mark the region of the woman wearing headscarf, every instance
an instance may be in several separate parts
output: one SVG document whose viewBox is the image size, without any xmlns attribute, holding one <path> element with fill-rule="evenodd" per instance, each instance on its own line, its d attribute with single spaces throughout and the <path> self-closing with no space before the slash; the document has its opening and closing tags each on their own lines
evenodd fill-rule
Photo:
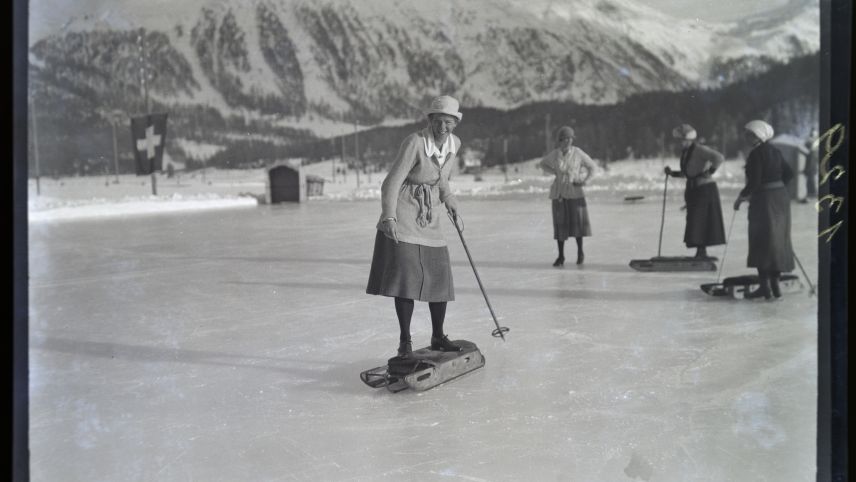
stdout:
<svg viewBox="0 0 856 482">
<path fill-rule="evenodd" d="M 549 195 L 552 201 L 552 213 L 554 238 L 557 242 L 558 256 L 552 266 L 558 267 L 563 266 L 565 260 L 564 253 L 564 242 L 570 237 L 574 237 L 577 244 L 577 264 L 584 264 L 583 238 L 592 235 L 583 187 L 593 174 L 596 168 L 594 161 L 581 149 L 572 145 L 575 137 L 574 129 L 564 125 L 555 132 L 555 149 L 549 152 L 539 164 L 542 170 L 555 176 Z"/>
<path fill-rule="evenodd" d="M 780 274 L 794 270 L 794 260 L 790 233 L 791 229 L 790 198 L 786 185 L 793 177 L 793 172 L 778 149 L 768 143 L 774 134 L 773 128 L 764 121 L 754 120 L 745 125 L 744 133 L 747 142 L 752 148 L 747 158 L 745 169 L 746 185 L 740 193 L 734 204 L 734 209 L 738 210 L 742 202 L 749 201 L 748 222 L 749 254 L 746 266 L 757 268 L 759 275 L 760 288 L 747 294 L 747 298 L 781 298 L 781 292 L 778 282 Z"/>
<path fill-rule="evenodd" d="M 669 165 L 665 167 L 665 173 L 670 176 L 686 178 L 684 197 L 686 205 L 686 223 L 684 241 L 688 248 L 696 248 L 695 258 L 708 259 L 706 247 L 725 244 L 725 235 L 719 191 L 712 176 L 724 160 L 722 154 L 696 141 L 697 135 L 696 130 L 688 124 L 682 124 L 672 131 L 672 136 L 681 141 L 682 147 L 679 171 L 672 170 Z"/>
<path fill-rule="evenodd" d="M 449 179 L 461 141 L 452 132 L 462 117 L 457 100 L 449 96 L 441 96 L 433 99 L 426 113 L 428 122 L 427 127 L 406 137 L 402 143 L 396 158 L 381 187 L 382 212 L 378 224 L 370 273 L 366 293 L 393 297 L 400 330 L 398 356 L 410 356 L 412 352 L 410 326 L 415 300 L 428 302 L 432 325 L 431 350 L 460 351 L 460 347 L 450 341 L 443 328 L 447 302 L 454 300 L 453 282 L 447 244 L 440 226 L 441 202 L 453 216 L 457 214 L 457 201 L 449 186 Z"/>
</svg>

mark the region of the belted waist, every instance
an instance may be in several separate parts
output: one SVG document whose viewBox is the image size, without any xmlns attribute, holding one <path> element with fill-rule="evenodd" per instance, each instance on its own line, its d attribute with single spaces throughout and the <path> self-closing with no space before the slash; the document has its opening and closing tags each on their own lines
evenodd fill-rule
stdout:
<svg viewBox="0 0 856 482">
<path fill-rule="evenodd" d="M 426 183 L 418 184 L 405 181 L 402 186 L 403 189 L 412 185 L 413 189 L 412 194 L 418 206 L 418 211 L 416 219 L 417 226 L 424 227 L 431 223 L 433 216 L 433 204 L 434 204 L 432 188 L 436 187 L 437 183 L 432 184 Z"/>
<path fill-rule="evenodd" d="M 773 181 L 761 184 L 759 188 L 760 189 L 765 190 L 769 190 L 779 188 L 784 188 L 785 184 L 780 180 L 778 181 Z"/>
<path fill-rule="evenodd" d="M 692 188 L 711 183 L 716 182 L 712 178 L 708 177 L 704 177 L 700 176 L 701 177 L 692 178 L 688 180 L 688 187 Z"/>
</svg>

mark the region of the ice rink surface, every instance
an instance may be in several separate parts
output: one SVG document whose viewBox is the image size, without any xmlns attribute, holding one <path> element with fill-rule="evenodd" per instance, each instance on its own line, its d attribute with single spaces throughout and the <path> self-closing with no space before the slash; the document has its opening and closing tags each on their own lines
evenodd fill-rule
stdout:
<svg viewBox="0 0 856 482">
<path fill-rule="evenodd" d="M 364 294 L 380 201 L 326 202 L 30 225 L 30 426 L 31 476 L 34 481 L 381 481 L 390 480 L 541 481 L 811 481 L 815 473 L 817 301 L 805 290 L 776 302 L 717 299 L 703 294 L 698 285 L 716 280 L 717 273 L 639 273 L 628 268 L 628 261 L 656 256 L 661 204 L 655 194 L 634 205 L 612 197 L 588 197 L 594 237 L 585 239 L 586 264 L 576 267 L 574 241 L 566 244 L 567 262 L 562 270 L 550 266 L 556 255 L 547 197 L 542 194 L 500 199 L 460 199 L 464 234 L 500 323 L 510 328 L 506 343 L 489 335 L 494 326 L 457 234 L 444 215 L 456 289 L 445 320 L 451 338 L 476 342 L 487 360 L 484 368 L 428 391 L 392 393 L 363 385 L 358 372 L 386 363 L 397 347 L 398 330 L 392 299 Z M 794 248 L 813 282 L 817 283 L 817 215 L 813 205 L 792 204 Z M 746 205 L 736 215 L 722 277 L 747 274 Z M 682 243 L 684 217 L 677 194 L 668 204 L 662 255 L 691 255 Z M 428 344 L 431 327 L 426 303 L 417 303 L 413 321 L 414 349 Z M 731 220 L 734 192 L 722 191 L 726 231 Z M 723 246 L 709 249 L 722 259 Z"/>
</svg>

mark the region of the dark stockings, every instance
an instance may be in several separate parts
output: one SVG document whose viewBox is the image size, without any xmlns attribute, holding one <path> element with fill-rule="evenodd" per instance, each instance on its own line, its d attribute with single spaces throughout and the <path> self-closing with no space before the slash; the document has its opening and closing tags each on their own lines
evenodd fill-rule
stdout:
<svg viewBox="0 0 856 482">
<path fill-rule="evenodd" d="M 559 267 L 563 265 L 565 257 L 564 254 L 564 241 L 560 240 L 557 240 L 558 253 L 558 257 L 554 263 L 553 266 Z M 583 237 L 577 236 L 575 239 L 577 246 L 577 264 L 582 264 L 584 259 L 583 246 Z"/>
<path fill-rule="evenodd" d="M 563 266 L 564 262 L 564 241 L 560 240 L 557 240 L 557 243 L 559 255 L 552 265 L 555 267 L 559 267 Z"/>
<path fill-rule="evenodd" d="M 414 300 L 410 299 L 395 297 L 395 308 L 399 323 L 400 329 L 400 341 L 404 342 L 406 341 L 410 341 L 410 326 L 412 315 L 414 308 Z"/>
<path fill-rule="evenodd" d="M 447 303 L 448 302 L 429 302 L 429 308 L 431 316 L 432 326 L 432 337 L 441 338 L 444 336 L 443 327 Z"/>
<path fill-rule="evenodd" d="M 414 306 L 414 300 L 405 298 L 395 297 L 395 308 L 399 323 L 400 331 L 400 341 L 410 341 L 410 327 Z M 429 308 L 431 316 L 432 326 L 432 336 L 439 338 L 444 335 L 443 328 L 446 310 L 447 302 L 429 302 Z"/>
</svg>

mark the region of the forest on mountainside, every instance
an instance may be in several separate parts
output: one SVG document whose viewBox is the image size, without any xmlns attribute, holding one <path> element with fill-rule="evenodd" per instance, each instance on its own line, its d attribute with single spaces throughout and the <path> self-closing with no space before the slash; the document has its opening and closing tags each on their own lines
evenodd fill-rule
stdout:
<svg viewBox="0 0 856 482">
<path fill-rule="evenodd" d="M 462 140 L 463 148 L 473 150 L 485 166 L 523 161 L 543 155 L 548 145 L 546 132 L 568 124 L 576 130 L 576 144 L 601 162 L 638 157 L 673 156 L 675 146 L 669 134 L 674 125 L 685 122 L 695 126 L 702 140 L 733 158 L 742 147 L 739 128 L 754 117 L 768 120 L 777 131 L 804 137 L 818 122 L 821 78 L 819 53 L 772 66 L 767 72 L 718 89 L 637 94 L 622 102 L 608 105 L 587 105 L 554 101 L 533 103 L 509 110 L 461 106 L 464 117 L 455 132 Z M 425 125 L 422 121 L 394 127 L 378 127 L 341 137 L 318 139 L 310 131 L 274 125 L 262 119 L 224 115 L 207 105 L 170 108 L 152 101 L 152 112 L 168 110 L 167 154 L 190 170 L 204 165 L 184 151 L 176 139 L 185 139 L 224 147 L 206 161 L 207 166 L 227 168 L 256 167 L 274 159 L 299 158 L 312 162 L 343 155 L 349 165 L 382 169 L 392 161 L 404 137 Z M 71 89 L 60 91 L 37 76 L 32 76 L 34 96 L 31 104 L 37 115 L 41 175 L 99 174 L 113 171 L 113 121 L 115 125 L 119 172 L 135 171 L 127 116 L 106 104 L 95 106 Z M 34 126 L 30 127 L 30 173 L 34 172 Z"/>
<path fill-rule="evenodd" d="M 575 144 L 603 162 L 632 157 L 645 158 L 674 155 L 675 144 L 670 137 L 671 129 L 681 123 L 689 123 L 695 127 L 703 141 L 732 158 L 742 149 L 741 132 L 744 123 L 757 118 L 770 122 L 778 132 L 804 136 L 818 124 L 821 79 L 819 58 L 816 54 L 795 59 L 787 64 L 773 66 L 768 72 L 716 90 L 691 90 L 680 92 L 656 92 L 636 95 L 620 103 L 602 106 L 583 105 L 567 102 L 541 102 L 506 111 L 462 106 L 463 118 L 455 132 L 462 140 L 462 145 L 484 153 L 484 165 L 518 162 L 543 155 L 547 147 L 547 130 L 552 131 L 562 125 L 572 126 L 576 132 Z M 359 146 L 359 161 L 382 166 L 392 161 L 404 136 L 426 124 L 414 123 L 404 126 L 378 128 L 360 132 L 357 144 L 352 134 L 345 137 L 345 155 L 353 159 L 355 145 Z M 277 153 L 260 150 L 258 154 L 278 157 L 302 157 L 312 161 L 341 155 L 342 138 L 335 138 L 281 147 Z M 227 149 L 219 154 L 215 164 L 231 155 Z"/>
</svg>

